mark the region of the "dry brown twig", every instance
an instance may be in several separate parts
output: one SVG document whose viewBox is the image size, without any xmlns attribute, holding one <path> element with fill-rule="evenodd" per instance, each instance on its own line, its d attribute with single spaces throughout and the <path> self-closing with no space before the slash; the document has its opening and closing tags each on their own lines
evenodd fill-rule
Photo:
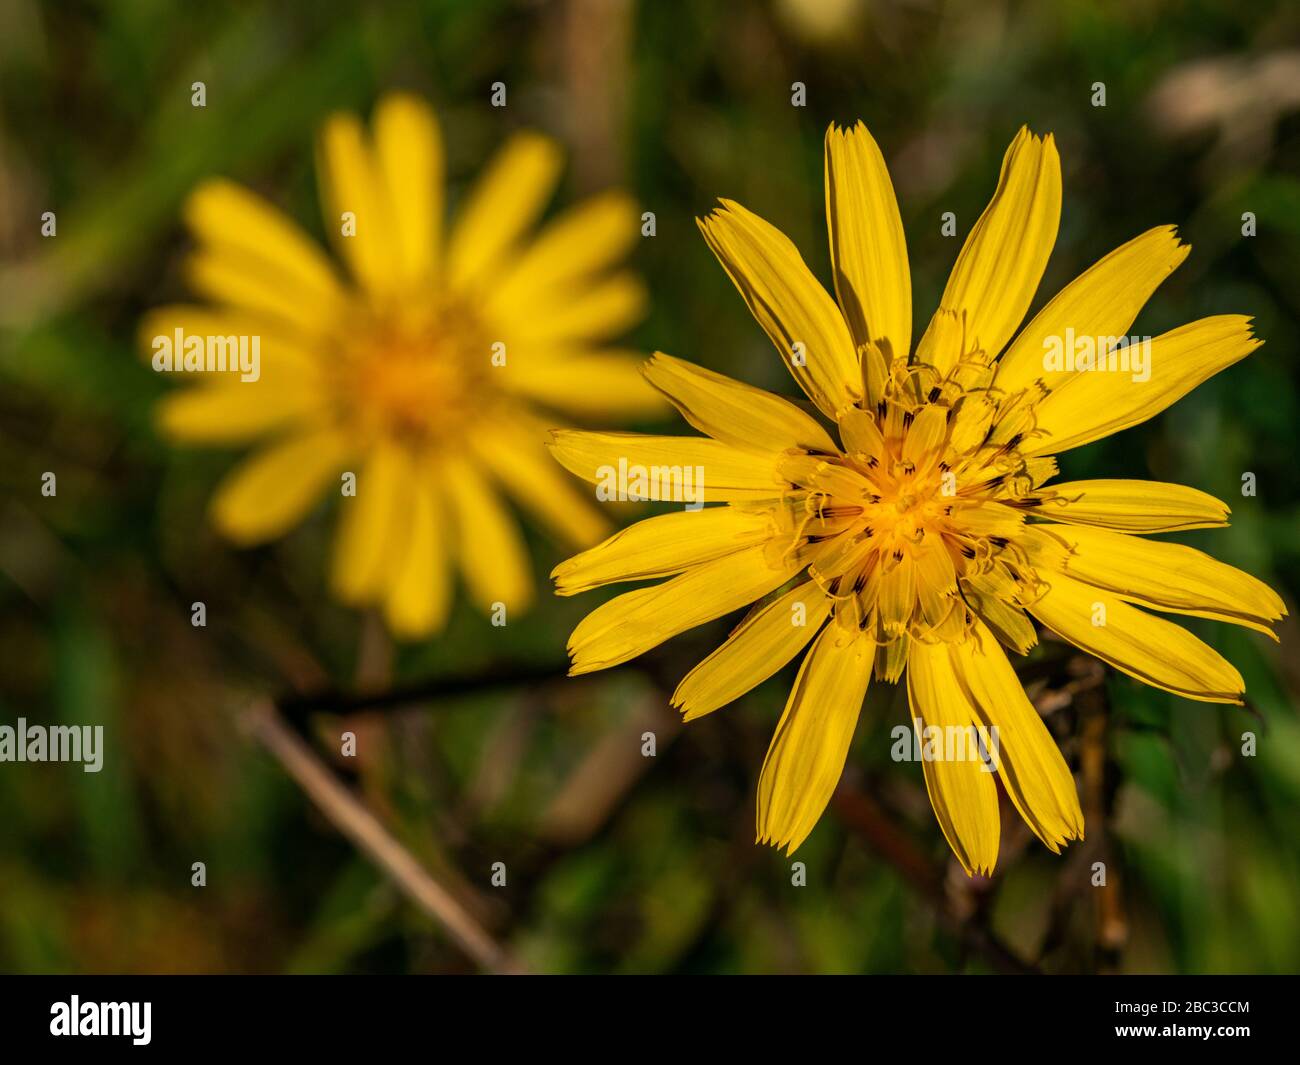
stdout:
<svg viewBox="0 0 1300 1065">
<path fill-rule="evenodd" d="M 338 779 L 302 739 L 286 725 L 273 703 L 262 699 L 246 709 L 240 720 L 241 727 L 273 756 L 332 824 L 378 866 L 410 900 L 437 922 L 472 960 L 486 971 L 500 973 L 522 973 L 522 967 L 412 855 Z"/>
</svg>

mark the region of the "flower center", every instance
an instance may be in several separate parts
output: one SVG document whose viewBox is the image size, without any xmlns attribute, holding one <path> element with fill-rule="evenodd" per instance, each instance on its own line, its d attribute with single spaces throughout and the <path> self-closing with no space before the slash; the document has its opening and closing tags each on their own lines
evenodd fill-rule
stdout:
<svg viewBox="0 0 1300 1065">
<path fill-rule="evenodd" d="M 1033 430 L 1032 409 L 1039 395 L 1031 391 L 1008 395 L 990 388 L 991 369 L 974 367 L 940 380 L 931 367 L 898 363 L 876 394 L 839 415 L 842 455 L 790 453 L 781 468 L 793 487 L 791 544 L 808 559 L 808 574 L 824 588 L 840 621 L 872 633 L 886 659 L 904 661 L 907 640 L 948 641 L 962 639 L 974 620 L 968 607 L 973 597 L 985 594 L 1017 604 L 1033 598 L 1038 582 L 1017 542 L 1034 488 L 1056 471 L 1051 459 L 1025 459 L 1018 447 Z"/>
<path fill-rule="evenodd" d="M 482 404 L 492 354 L 474 317 L 455 304 L 446 304 L 397 319 L 374 320 L 364 323 L 339 352 L 332 376 L 332 396 L 343 418 L 365 439 L 388 438 L 422 447 L 435 446 L 461 429 Z"/>
</svg>

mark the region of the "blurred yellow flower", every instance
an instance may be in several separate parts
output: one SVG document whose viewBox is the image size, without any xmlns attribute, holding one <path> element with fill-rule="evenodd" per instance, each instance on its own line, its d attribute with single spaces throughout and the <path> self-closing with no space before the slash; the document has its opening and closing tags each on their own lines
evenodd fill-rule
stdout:
<svg viewBox="0 0 1300 1065">
<path fill-rule="evenodd" d="M 689 484 L 697 501 L 724 505 L 650 517 L 559 566 L 553 574 L 563 595 L 613 582 L 671 578 L 612 598 L 579 624 L 569 642 L 575 675 L 624 663 L 670 637 L 779 592 L 751 611 L 726 641 L 684 679 L 672 698 L 688 720 L 710 713 L 770 677 L 810 644 L 761 771 L 757 806 L 758 839 L 795 850 L 816 824 L 840 777 L 870 678 L 896 683 L 904 674 L 929 797 L 947 839 L 967 873 L 992 871 L 998 853 L 1001 818 L 992 769 L 1031 830 L 1053 851 L 1084 834 L 1083 818 L 1071 773 L 1001 647 L 1025 654 L 1038 641 L 1031 616 L 1073 644 L 1150 685 L 1200 701 L 1238 703 L 1245 686 L 1236 668 L 1185 629 L 1139 608 L 1218 619 L 1265 631 L 1286 609 L 1262 582 L 1191 548 L 1135 535 L 1226 525 L 1228 506 L 1192 488 L 1155 482 L 1096 480 L 1045 486 L 1058 470 L 1054 455 L 1143 422 L 1258 346 L 1245 317 L 1216 316 L 1120 347 L 1142 305 L 1188 253 L 1170 226 L 1153 229 L 1112 252 L 1060 292 L 1013 340 L 1040 281 L 1055 239 L 1061 203 L 1060 167 L 1054 141 L 1021 130 L 1006 154 L 995 196 L 965 241 L 931 324 L 913 351 L 911 287 L 902 225 L 889 174 L 877 145 L 862 124 L 826 136 L 826 202 L 837 305 L 817 281 L 787 237 L 730 200 L 701 222 L 702 233 L 804 391 L 837 432 L 782 398 L 659 353 L 644 373 L 705 438 L 558 431 L 551 450 L 570 471 L 597 483 L 612 469 L 657 470 L 654 483 Z"/>
<path fill-rule="evenodd" d="M 343 510 L 331 569 L 335 593 L 347 603 L 380 605 L 393 633 L 411 639 L 438 630 L 450 609 L 453 561 L 479 608 L 523 609 L 532 597 L 532 574 L 520 530 L 500 498 L 506 492 L 572 546 L 586 546 L 609 531 L 602 515 L 545 457 L 545 429 L 568 418 L 633 415 L 663 408 L 638 371 L 639 359 L 608 344 L 644 312 L 644 287 L 635 275 L 614 269 L 639 234 L 640 219 L 628 196 L 613 192 L 585 201 L 528 239 L 560 176 L 561 152 L 550 139 L 530 132 L 513 136 L 466 199 L 444 241 L 443 148 L 437 120 L 428 105 L 408 95 L 390 95 L 378 105 L 369 131 L 350 113 L 331 116 L 319 135 L 318 166 L 325 229 L 351 277 L 345 279 L 307 234 L 256 195 L 225 180 L 209 180 L 192 193 L 183 212 L 198 245 L 187 264 L 190 283 L 209 303 L 161 307 L 147 314 L 140 331 L 147 347 L 158 338 L 256 338 L 261 366 L 243 378 L 208 369 L 191 388 L 169 394 L 158 411 L 161 430 L 173 441 L 231 446 L 271 438 L 220 486 L 211 506 L 219 530 L 239 545 L 268 541 L 294 526 L 328 491 L 339 491 Z"/>
</svg>

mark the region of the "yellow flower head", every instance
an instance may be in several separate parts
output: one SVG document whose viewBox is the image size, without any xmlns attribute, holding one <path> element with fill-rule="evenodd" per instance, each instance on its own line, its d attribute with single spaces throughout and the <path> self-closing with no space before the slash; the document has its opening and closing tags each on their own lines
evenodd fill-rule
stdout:
<svg viewBox="0 0 1300 1065">
<path fill-rule="evenodd" d="M 213 520 L 235 542 L 248 545 L 277 537 L 298 522 L 327 491 L 339 492 L 343 511 L 333 566 L 334 589 L 346 603 L 381 605 L 392 631 L 405 638 L 439 629 L 450 605 L 450 564 L 454 559 L 476 604 L 526 607 L 533 587 L 519 528 L 501 501 L 502 488 L 575 547 L 589 545 L 609 530 L 600 513 L 546 460 L 541 444 L 556 412 L 582 417 L 655 411 L 662 401 L 639 376 L 639 359 L 607 343 L 642 314 L 645 293 L 637 277 L 613 271 L 638 234 L 639 219 L 629 198 L 615 192 L 589 200 L 526 239 L 556 185 L 562 159 L 553 141 L 536 134 L 516 134 L 466 199 L 447 240 L 443 241 L 443 145 L 433 112 L 418 99 L 396 94 L 379 103 L 369 132 L 353 115 L 333 115 L 320 133 L 318 166 L 325 228 L 351 277 L 345 279 L 307 234 L 254 194 L 225 180 L 210 180 L 191 194 L 184 216 L 199 245 L 189 261 L 190 284 L 211 303 L 162 307 L 148 314 L 140 330 L 157 368 L 195 370 L 200 382 L 167 396 L 159 412 L 160 427 L 173 440 L 219 445 L 272 438 L 222 485 L 213 499 Z M 219 368 L 213 346 L 238 371 L 237 349 L 245 355 L 242 373 Z M 175 345 L 174 364 L 157 356 Z"/>
<path fill-rule="evenodd" d="M 869 680 L 906 681 L 930 799 L 948 841 L 967 872 L 991 872 L 997 858 L 1000 824 L 992 767 L 1029 828 L 1053 851 L 1084 833 L 1073 777 L 999 645 L 1025 653 L 1037 642 L 1032 616 L 1065 639 L 1146 683 L 1197 700 L 1236 703 L 1245 688 L 1236 668 L 1184 629 L 1139 608 L 1210 617 L 1267 631 L 1285 607 L 1265 584 L 1190 548 L 1135 535 L 1225 525 L 1228 507 L 1196 489 L 1153 482 L 1097 480 L 1046 486 L 1058 470 L 1053 455 L 1144 421 L 1259 345 L 1243 316 L 1205 318 L 1152 339 L 1120 344 L 1146 300 L 1187 254 L 1171 227 L 1153 229 L 1115 250 L 1060 292 L 1012 341 L 1037 288 L 1056 235 L 1062 197 L 1055 142 L 1020 131 L 1005 156 L 997 191 L 963 246 L 930 326 L 911 350 L 911 290 L 904 236 L 892 186 L 878 146 L 862 124 L 826 136 L 826 201 L 836 301 L 817 282 L 790 241 L 766 221 L 728 200 L 700 224 L 703 235 L 803 389 L 837 432 L 786 400 L 660 353 L 644 373 L 706 438 L 558 431 L 551 448 L 563 466 L 594 482 L 612 468 L 658 471 L 648 484 L 692 482 L 694 500 L 724 504 L 649 518 L 557 567 L 553 574 L 563 595 L 618 581 L 671 578 L 616 597 L 584 618 L 569 640 L 574 674 L 615 666 L 676 634 L 769 596 L 680 685 L 672 699 L 689 720 L 722 707 L 773 674 L 809 646 L 761 772 L 757 816 L 758 839 L 794 850 L 811 831 L 837 785 Z M 962 757 L 948 740 L 953 734 L 979 737 Z"/>
</svg>

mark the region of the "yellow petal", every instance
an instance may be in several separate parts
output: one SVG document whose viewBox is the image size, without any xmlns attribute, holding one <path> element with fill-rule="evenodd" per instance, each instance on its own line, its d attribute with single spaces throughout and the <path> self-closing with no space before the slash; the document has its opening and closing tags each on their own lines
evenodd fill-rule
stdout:
<svg viewBox="0 0 1300 1065">
<path fill-rule="evenodd" d="M 373 118 L 375 154 L 395 223 L 392 233 L 392 253 L 396 271 L 407 285 L 417 285 L 430 279 L 435 272 L 442 238 L 444 162 L 441 134 L 435 113 L 422 99 L 405 93 L 387 95 L 379 104 Z"/>
<path fill-rule="evenodd" d="M 905 356 L 910 352 L 912 306 L 910 274 L 904 233 L 894 190 L 881 152 L 865 125 L 859 121 L 853 128 L 842 130 L 830 125 L 825 139 L 825 178 L 826 206 L 836 295 L 857 346 L 882 339 L 887 340 L 894 355 Z"/>
<path fill-rule="evenodd" d="M 971 757 L 970 730 L 977 722 L 974 709 L 956 677 L 946 644 L 927 644 L 913 640 L 907 664 L 908 693 L 914 728 L 918 730 L 924 755 L 928 750 L 937 757 L 922 757 L 924 777 L 931 804 L 948 843 L 968 875 L 989 875 L 997 862 L 1000 834 L 1000 818 L 993 774 L 987 771 L 979 756 Z M 947 743 L 947 736 L 961 736 L 961 746 Z M 965 757 L 943 757 L 950 753 L 963 753 Z"/>
<path fill-rule="evenodd" d="M 644 283 L 633 273 L 623 272 L 580 286 L 560 297 L 548 299 L 539 306 L 511 307 L 499 312 L 504 327 L 510 338 L 536 345 L 554 346 L 566 343 L 600 343 L 618 335 L 639 321 L 644 316 L 648 300 Z"/>
<path fill-rule="evenodd" d="M 765 508 L 723 506 L 708 508 L 697 512 L 683 511 L 648 518 L 619 531 L 602 543 L 556 566 L 551 574 L 560 595 L 573 595 L 608 583 L 665 577 L 767 540 L 771 534 L 772 518 Z"/>
<path fill-rule="evenodd" d="M 909 624 L 916 601 L 916 578 L 915 567 L 910 555 L 904 554 L 891 569 L 881 575 L 878 608 L 885 637 L 891 640 L 904 634 Z"/>
<path fill-rule="evenodd" d="M 1262 344 L 1252 335 L 1248 316 L 1224 315 L 1198 320 L 1154 338 L 1143 356 L 1133 355 L 1147 361 L 1145 380 L 1134 380 L 1134 373 L 1093 370 L 1076 374 L 1037 404 L 1036 423 L 1041 435 L 1028 443 L 1025 454 L 1053 454 L 1097 440 L 1144 421 L 1168 407 L 1211 376 L 1243 358 Z"/>
<path fill-rule="evenodd" d="M 273 431 L 312 420 L 319 411 L 319 404 L 308 389 L 296 390 L 272 387 L 263 382 L 235 382 L 200 385 L 170 393 L 161 398 L 156 409 L 156 417 L 160 432 L 171 440 L 192 443 L 224 445 L 250 442 Z"/>
<path fill-rule="evenodd" d="M 989 435 L 993 419 L 998 414 L 998 404 L 988 392 L 967 393 L 955 410 L 949 435 L 949 446 L 954 454 L 961 455 L 980 447 Z"/>
<path fill-rule="evenodd" d="M 672 704 L 681 710 L 685 721 L 693 720 L 730 703 L 779 671 L 805 647 L 829 616 L 830 600 L 815 582 L 808 581 L 795 587 L 762 608 L 753 610 L 730 635 L 726 641 L 688 673 L 672 696 Z"/>
<path fill-rule="evenodd" d="M 1084 821 L 1074 780 L 1054 741 L 1026 694 L 1008 659 L 991 633 L 977 622 L 974 638 L 947 645 L 951 662 L 977 720 L 997 739 L 988 745 L 1008 795 L 1028 825 L 1050 850 L 1056 853 L 1067 840 L 1084 838 Z"/>
<path fill-rule="evenodd" d="M 490 484 L 473 464 L 465 460 L 448 458 L 439 462 L 436 474 L 451 513 L 456 533 L 456 555 L 471 598 L 484 613 L 491 613 L 498 602 L 506 605 L 507 616 L 526 609 L 531 603 L 533 590 L 531 566 L 518 525 Z"/>
<path fill-rule="evenodd" d="M 998 581 L 995 570 L 987 574 L 971 574 L 963 577 L 961 586 L 964 600 L 971 609 L 996 636 L 1001 643 L 1023 655 L 1037 644 L 1038 638 L 1034 626 L 1021 608 L 1012 604 L 1011 598 L 1019 592 L 1009 577 L 1004 578 L 1005 585 Z"/>
<path fill-rule="evenodd" d="M 555 430 L 549 447 L 559 463 L 582 479 L 599 486 L 598 497 L 606 500 L 623 498 L 618 489 L 630 491 L 640 482 L 663 487 L 656 494 L 671 501 L 693 502 L 720 502 L 777 498 L 789 485 L 779 476 L 772 455 L 737 448 L 711 439 L 575 430 Z M 682 488 L 680 500 L 669 489 Z"/>
<path fill-rule="evenodd" d="M 885 388 L 892 371 L 893 356 L 887 357 L 880 343 L 874 342 L 859 348 L 859 354 L 863 396 L 860 407 L 869 411 L 877 411 L 885 395 Z"/>
<path fill-rule="evenodd" d="M 951 516 L 952 522 L 967 534 L 989 537 L 998 536 L 1012 539 L 1023 529 L 1024 519 L 1021 513 L 998 501 L 985 499 L 975 505 L 955 508 Z"/>
<path fill-rule="evenodd" d="M 778 349 L 797 382 L 822 411 L 831 417 L 860 397 L 862 386 L 856 349 L 842 313 L 805 264 L 795 246 L 779 230 L 733 201 L 721 200 L 722 206 L 698 223 L 705 238 L 754 315 Z"/>
<path fill-rule="evenodd" d="M 942 308 L 965 315 L 965 335 L 968 347 L 981 349 L 990 360 L 1000 352 L 1020 324 L 1032 300 L 1053 247 L 1059 222 L 1061 199 L 1060 161 L 1051 133 L 1040 139 L 1022 127 L 1005 154 L 996 194 L 968 236 L 939 303 Z"/>
<path fill-rule="evenodd" d="M 349 305 L 345 299 L 329 303 L 301 297 L 299 290 L 290 285 L 281 284 L 257 268 L 255 264 L 228 251 L 202 247 L 187 257 L 184 266 L 185 281 L 193 291 L 217 303 L 227 305 L 218 312 L 226 315 L 232 309 L 264 321 L 277 331 L 296 330 L 308 336 L 321 336 L 336 324 Z"/>
<path fill-rule="evenodd" d="M 902 460 L 915 466 L 926 465 L 937 459 L 940 446 L 944 443 L 947 435 L 949 409 L 930 403 L 920 409 L 909 427 L 903 445 Z"/>
<path fill-rule="evenodd" d="M 300 321 L 305 313 L 335 313 L 343 297 L 341 287 L 331 263 L 314 241 L 285 215 L 248 190 L 224 179 L 211 179 L 201 184 L 188 198 L 183 209 L 185 222 L 200 242 L 206 254 L 249 276 L 258 283 L 274 290 L 266 295 L 274 298 L 278 311 L 290 321 Z"/>
<path fill-rule="evenodd" d="M 773 451 L 796 448 L 833 454 L 839 452 L 830 437 L 817 421 L 789 401 L 778 396 L 657 351 L 645 365 L 644 374 L 650 383 L 668 397 L 692 426 L 718 440 L 744 447 Z"/>
<path fill-rule="evenodd" d="M 545 227 L 534 241 L 509 265 L 489 296 L 491 308 L 504 310 L 521 303 L 529 305 L 530 309 L 543 306 L 562 292 L 570 292 L 603 270 L 615 265 L 628 253 L 640 234 L 640 219 L 633 199 L 623 192 L 607 192 L 584 201 L 569 209 Z"/>
<path fill-rule="evenodd" d="M 801 567 L 798 560 L 773 568 L 761 546 L 749 548 L 703 564 L 661 584 L 625 593 L 600 606 L 577 625 L 567 645 L 572 659 L 571 676 L 619 665 L 680 633 L 756 601 L 786 581 Z"/>
<path fill-rule="evenodd" d="M 825 627 L 803 661 L 765 759 L 758 786 L 757 809 L 757 840 L 794 852 L 812 830 L 827 805 L 841 776 L 870 677 L 875 647 L 868 638 L 837 625 Z"/>
<path fill-rule="evenodd" d="M 241 545 L 251 545 L 278 537 L 302 519 L 320 497 L 327 484 L 343 468 L 350 450 L 342 436 L 329 429 L 300 434 L 268 447 L 243 463 L 227 476 L 213 497 L 211 511 L 215 524 L 230 539 Z"/>
<path fill-rule="evenodd" d="M 1263 582 L 1200 551 L 1184 545 L 1157 541 L 1098 528 L 1039 525 L 1032 527 L 1031 548 L 1048 566 L 1077 580 L 1106 589 L 1143 606 L 1239 624 L 1273 635 L 1269 626 L 1287 613 L 1282 600 Z"/>
<path fill-rule="evenodd" d="M 522 132 L 513 135 L 492 161 L 471 192 L 453 228 L 448 249 L 448 276 L 453 286 L 462 287 L 485 278 L 496 269 L 540 214 L 553 192 L 562 164 L 562 156 L 558 145 L 548 137 L 536 133 Z"/>
<path fill-rule="evenodd" d="M 643 357 L 636 353 L 578 351 L 571 354 L 562 354 L 523 352 L 507 358 L 506 365 L 497 369 L 502 387 L 518 395 L 556 410 L 584 417 L 607 416 L 663 415 L 667 409 L 661 397 L 646 381 L 642 374 Z"/>
<path fill-rule="evenodd" d="M 451 592 L 443 530 L 433 484 L 424 477 L 409 485 L 409 509 L 406 514 L 409 530 L 403 555 L 396 561 L 385 601 L 385 617 L 392 633 L 399 639 L 414 640 L 427 636 L 443 626 L 451 601 Z"/>
<path fill-rule="evenodd" d="M 966 338 L 965 314 L 939 307 L 934 313 L 929 324 L 918 345 L 915 358 L 916 362 L 934 367 L 941 376 L 947 376 L 970 351 Z"/>
<path fill-rule="evenodd" d="M 1174 226 L 1161 226 L 1150 230 L 1109 253 L 1059 292 L 1019 335 L 999 361 L 994 384 L 1008 392 L 1016 392 L 1040 379 L 1050 390 L 1059 386 L 1072 372 L 1045 368 L 1045 358 L 1053 344 L 1064 344 L 1068 335 L 1104 339 L 1106 351 L 1127 334 L 1137 315 L 1159 285 L 1179 266 L 1191 249 L 1180 243 Z"/>
<path fill-rule="evenodd" d="M 878 646 L 874 666 L 876 679 L 885 681 L 892 684 L 898 681 L 907 665 L 909 650 L 912 642 L 910 636 L 905 635 Z"/>
<path fill-rule="evenodd" d="M 512 411 L 509 415 L 468 439 L 476 458 L 511 495 L 516 501 L 529 510 L 543 523 L 573 546 L 586 547 L 609 533 L 609 523 L 596 508 L 594 494 L 581 492 L 551 458 L 546 449 L 549 432 L 540 422 L 522 412 Z"/>
<path fill-rule="evenodd" d="M 930 626 L 939 626 L 953 609 L 960 609 L 956 569 L 949 548 L 941 541 L 931 537 L 929 543 L 918 548 L 912 558 L 916 576 L 915 583 L 915 592 L 923 621 Z"/>
<path fill-rule="evenodd" d="M 1238 671 L 1222 656 L 1181 627 L 1130 606 L 1115 595 L 1061 574 L 1038 572 L 1048 584 L 1048 592 L 1028 608 L 1039 621 L 1076 646 L 1145 683 L 1197 701 L 1239 703 L 1245 686 Z"/>
<path fill-rule="evenodd" d="M 1107 528 L 1126 533 L 1158 533 L 1228 525 L 1229 507 L 1217 499 L 1196 489 L 1169 483 L 1124 479 L 1106 480 L 1102 479 L 1066 482 L 1053 485 L 1036 513 L 1053 521 Z"/>
<path fill-rule="evenodd" d="M 863 456 L 867 460 L 875 458 L 880 463 L 886 456 L 886 444 L 882 433 L 874 416 L 866 411 L 858 409 L 851 409 L 843 414 L 839 421 L 840 434 L 847 452 Z"/>
<path fill-rule="evenodd" d="M 357 476 L 355 496 L 342 499 L 340 520 L 332 561 L 331 582 L 336 596 L 346 603 L 356 605 L 374 600 L 384 588 L 390 571 L 395 567 L 394 557 L 406 555 L 410 523 L 407 515 L 412 506 L 411 498 L 417 487 L 414 465 L 403 447 L 382 443 L 374 448 Z"/>
<path fill-rule="evenodd" d="M 375 296 L 391 294 L 400 283 L 399 260 L 396 255 L 398 223 L 394 216 L 388 185 L 365 131 L 355 114 L 337 113 L 328 118 L 319 134 L 317 166 L 325 231 L 359 283 Z M 350 223 L 345 230 L 345 214 Z"/>
</svg>

